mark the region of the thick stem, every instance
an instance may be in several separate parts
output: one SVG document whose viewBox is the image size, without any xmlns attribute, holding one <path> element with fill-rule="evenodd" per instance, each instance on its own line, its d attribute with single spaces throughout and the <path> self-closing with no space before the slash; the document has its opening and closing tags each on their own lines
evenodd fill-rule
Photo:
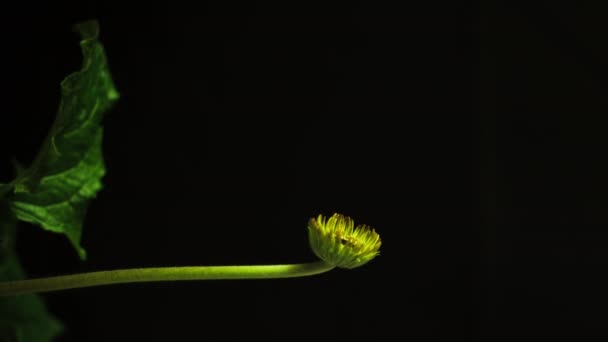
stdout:
<svg viewBox="0 0 608 342">
<path fill-rule="evenodd" d="M 0 296 L 6 296 L 31 293 L 53 291 L 113 284 L 141 282 L 195 280 L 244 279 L 258 279 L 299 277 L 313 275 L 328 271 L 336 267 L 321 261 L 308 263 L 280 265 L 253 265 L 231 266 L 206 266 L 172 267 L 128 269 L 94 272 L 26 280 L 0 282 Z"/>
</svg>

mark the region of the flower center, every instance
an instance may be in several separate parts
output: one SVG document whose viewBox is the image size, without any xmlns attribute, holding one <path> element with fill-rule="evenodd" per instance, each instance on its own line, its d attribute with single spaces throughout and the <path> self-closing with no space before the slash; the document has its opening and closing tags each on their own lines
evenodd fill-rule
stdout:
<svg viewBox="0 0 608 342">
<path fill-rule="evenodd" d="M 339 242 L 343 245 L 352 248 L 356 248 L 358 245 L 358 241 L 354 238 L 351 236 L 346 236 L 339 234 L 334 234 L 334 239 Z"/>
</svg>

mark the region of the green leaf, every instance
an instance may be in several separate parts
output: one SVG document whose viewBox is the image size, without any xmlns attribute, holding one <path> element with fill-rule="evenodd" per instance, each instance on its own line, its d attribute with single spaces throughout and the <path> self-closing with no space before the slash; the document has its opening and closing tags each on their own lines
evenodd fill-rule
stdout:
<svg viewBox="0 0 608 342">
<path fill-rule="evenodd" d="M 75 26 L 82 38 L 80 44 L 83 55 L 83 62 L 81 70 L 66 77 L 61 84 L 61 100 L 57 116 L 38 154 L 29 168 L 22 169 L 13 183 L 14 189 L 10 198 L 11 208 L 18 219 L 36 224 L 50 231 L 65 234 L 84 260 L 86 254 L 80 243 L 83 222 L 88 202 L 102 187 L 101 180 L 105 173 L 102 151 L 102 130 L 101 123 L 103 115 L 119 97 L 111 78 L 102 44 L 98 40 L 99 27 L 96 21 L 90 21 Z M 0 187 L 0 199 L 3 187 Z"/>
<path fill-rule="evenodd" d="M 0 341 L 13 342 L 49 342 L 63 330 L 61 323 L 49 313 L 38 295 L 20 295 L 9 297 L 0 297 Z M 24 273 L 14 252 L 16 218 L 9 212 L 6 201 L 0 201 L 0 281 L 24 279 Z"/>
</svg>

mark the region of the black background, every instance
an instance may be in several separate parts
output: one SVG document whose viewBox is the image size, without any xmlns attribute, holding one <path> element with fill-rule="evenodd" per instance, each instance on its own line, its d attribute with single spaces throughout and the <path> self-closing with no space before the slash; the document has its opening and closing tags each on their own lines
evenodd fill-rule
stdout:
<svg viewBox="0 0 608 342">
<path fill-rule="evenodd" d="M 522 5 L 517 2 L 482 4 L 480 52 L 481 156 L 481 234 L 484 245 L 481 261 L 485 268 L 482 284 L 486 298 L 481 314 L 484 336 L 497 340 L 511 340 L 525 336 L 541 340 L 556 338 L 574 340 L 605 339 L 608 334 L 605 308 L 608 303 L 606 269 L 608 261 L 607 166 L 605 150 L 608 145 L 606 110 L 606 99 L 608 47 L 605 39 L 608 23 L 605 19 L 608 9 L 604 4 L 589 2 L 558 2 Z"/>
<path fill-rule="evenodd" d="M 85 3 L 8 11 L 2 14 L 2 180 L 11 178 L 10 157 L 30 161 L 52 121 L 59 100 L 59 80 L 79 66 L 80 51 L 70 25 L 83 19 L 98 18 L 113 75 L 122 97 L 105 121 L 106 187 L 90 207 L 82 239 L 90 259 L 81 263 L 65 238 L 20 224 L 19 254 L 31 276 L 128 267 L 303 262 L 314 258 L 307 245 L 305 225 L 308 217 L 340 211 L 376 228 L 383 238 L 382 255 L 367 266 L 351 271 L 338 270 L 316 277 L 288 280 L 135 284 L 44 294 L 49 307 L 68 327 L 62 341 L 193 340 L 296 340 L 304 338 L 344 340 L 365 336 L 374 340 L 511 340 L 522 337 L 587 339 L 608 336 L 605 266 L 608 262 L 608 180 L 606 120 L 608 75 L 607 6 L 593 1 L 530 3 L 491 1 L 476 6 L 428 4 L 397 8 L 370 2 L 354 2 L 334 7 L 202 3 L 188 8 L 172 3 L 160 3 L 133 12 L 114 2 Z"/>
</svg>

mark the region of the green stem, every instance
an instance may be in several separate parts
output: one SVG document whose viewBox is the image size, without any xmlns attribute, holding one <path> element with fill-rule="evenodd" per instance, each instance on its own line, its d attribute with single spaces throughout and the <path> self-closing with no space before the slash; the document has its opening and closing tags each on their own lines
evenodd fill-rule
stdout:
<svg viewBox="0 0 608 342">
<path fill-rule="evenodd" d="M 307 276 L 322 273 L 330 270 L 335 267 L 322 261 L 308 263 L 280 265 L 253 265 L 231 266 L 201 266 L 179 267 L 144 268 L 103 271 L 25 280 L 0 282 L 0 296 L 6 296 L 31 293 L 53 291 L 113 284 L 141 282 L 195 280 L 244 279 L 286 278 Z"/>
</svg>

